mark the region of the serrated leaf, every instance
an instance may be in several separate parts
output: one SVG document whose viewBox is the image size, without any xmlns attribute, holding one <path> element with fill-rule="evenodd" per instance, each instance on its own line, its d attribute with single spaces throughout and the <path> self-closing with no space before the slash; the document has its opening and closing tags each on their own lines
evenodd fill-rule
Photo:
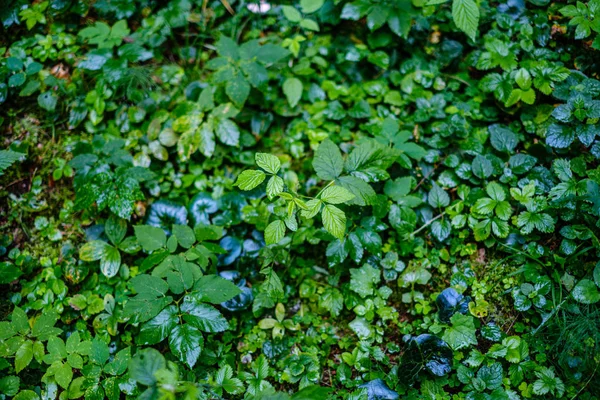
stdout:
<svg viewBox="0 0 600 400">
<path fill-rule="evenodd" d="M 452 7 L 452 13 L 453 19 L 457 27 L 469 36 L 473 40 L 475 40 L 478 26 L 480 13 L 477 5 L 474 0 L 453 0 Z"/>
<path fill-rule="evenodd" d="M 259 170 L 246 170 L 239 175 L 235 185 L 239 187 L 240 189 L 245 190 L 252 190 L 258 186 L 264 181 L 266 176 L 264 172 Z"/>
<path fill-rule="evenodd" d="M 202 333 L 196 328 L 188 324 L 183 324 L 175 327 L 171 332 L 169 336 L 169 347 L 174 355 L 181 361 L 189 366 L 189 368 L 193 368 L 202 352 L 204 340 Z"/>
<path fill-rule="evenodd" d="M 316 151 L 312 164 L 319 178 L 326 180 L 333 180 L 339 176 L 343 171 L 344 163 L 341 153 L 337 145 L 327 138 L 319 146 Z"/>
<path fill-rule="evenodd" d="M 324 189 L 320 196 L 321 200 L 327 203 L 332 204 L 339 204 L 347 202 L 351 200 L 356 196 L 342 186 L 333 185 L 335 186 L 330 186 Z"/>
<path fill-rule="evenodd" d="M 346 227 L 346 217 L 343 211 L 336 207 L 332 205 L 324 205 L 322 212 L 322 219 L 325 229 L 335 237 L 341 240 L 344 238 L 345 231 Z"/>
<path fill-rule="evenodd" d="M 265 241 L 267 245 L 276 244 L 285 236 L 285 232 L 286 228 L 285 223 L 281 220 L 277 220 L 272 222 L 266 227 L 264 237 L 265 235 Z"/>
<path fill-rule="evenodd" d="M 280 170 L 281 164 L 279 158 L 273 155 L 266 153 L 255 153 L 255 159 L 256 163 L 259 167 L 272 174 L 276 174 Z"/>
</svg>

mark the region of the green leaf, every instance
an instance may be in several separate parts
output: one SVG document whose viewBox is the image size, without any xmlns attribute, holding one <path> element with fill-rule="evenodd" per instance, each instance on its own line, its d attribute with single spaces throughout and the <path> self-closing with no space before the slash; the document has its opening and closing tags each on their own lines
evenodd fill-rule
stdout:
<svg viewBox="0 0 600 400">
<path fill-rule="evenodd" d="M 468 35 L 473 40 L 475 40 L 479 21 L 480 12 L 474 0 L 453 0 L 452 7 L 452 13 L 453 19 L 458 28 Z"/>
<path fill-rule="evenodd" d="M 301 81 L 297 78 L 291 77 L 293 78 L 287 78 L 283 85 L 283 91 L 288 101 L 290 107 L 295 107 L 298 103 L 302 95 L 303 89 L 303 85 Z"/>
<path fill-rule="evenodd" d="M 46 92 L 41 94 L 38 96 L 38 105 L 43 109 L 50 112 L 50 111 L 54 111 L 56 107 L 58 98 L 57 97 L 54 93 L 50 92 Z"/>
<path fill-rule="evenodd" d="M 205 275 L 200 278 L 194 286 L 194 292 L 199 294 L 201 296 L 201 300 L 215 304 L 219 304 L 228 301 L 243 292 L 234 284 L 230 281 L 216 275 Z"/>
<path fill-rule="evenodd" d="M 324 2 L 324 0 L 301 0 L 300 2 L 300 6 L 302 10 L 303 13 L 308 14 L 313 13 L 317 11 L 323 6 Z"/>
<path fill-rule="evenodd" d="M 204 304 L 201 295 L 190 294 L 184 297 L 184 301 L 181 307 L 181 311 L 185 313 L 184 320 L 190 324 L 204 332 L 221 332 L 229 328 L 227 320 L 223 316 L 217 309 L 210 305 Z"/>
<path fill-rule="evenodd" d="M 255 153 L 255 159 L 256 163 L 259 167 L 272 174 L 276 174 L 280 170 L 281 164 L 279 158 L 273 155 L 266 153 Z"/>
<path fill-rule="evenodd" d="M 242 108 L 244 104 L 250 93 L 251 86 L 242 75 L 238 74 L 234 79 L 227 81 L 226 88 L 226 93 L 235 105 L 237 108 Z"/>
<path fill-rule="evenodd" d="M 91 262 L 99 260 L 104 256 L 106 247 L 110 246 L 106 242 L 99 240 L 94 240 L 86 243 L 80 248 L 79 253 L 80 258 L 82 261 Z"/>
<path fill-rule="evenodd" d="M 121 256 L 119 250 L 112 246 L 108 245 L 104 248 L 104 253 L 100 263 L 100 267 L 102 274 L 109 278 L 116 276 L 119 270 L 121 263 Z"/>
<path fill-rule="evenodd" d="M 216 131 L 217 136 L 222 143 L 231 146 L 239 146 L 240 132 L 238 127 L 232 120 L 225 118 L 220 120 L 217 124 Z"/>
<path fill-rule="evenodd" d="M 19 391 L 20 381 L 19 377 L 15 376 L 6 376 L 0 379 L 0 393 L 6 396 L 11 397 L 15 396 Z"/>
<path fill-rule="evenodd" d="M 473 317 L 461 314 L 462 313 L 455 313 L 451 318 L 451 327 L 447 328 L 442 338 L 446 342 L 451 346 L 453 350 L 459 350 L 465 348 L 467 348 L 472 345 L 477 345 L 477 340 L 475 335 L 476 331 Z"/>
<path fill-rule="evenodd" d="M 15 354 L 15 369 L 16 373 L 19 373 L 29 365 L 33 358 L 33 343 L 31 340 L 27 340 L 21 344 L 21 345 L 17 350 Z"/>
<path fill-rule="evenodd" d="M 73 372 L 71 366 L 67 363 L 59 363 L 62 364 L 56 368 L 54 376 L 56 381 L 62 388 L 67 389 L 72 380 L 73 376 Z"/>
<path fill-rule="evenodd" d="M 175 224 L 173 227 L 173 236 L 177 237 L 178 244 L 187 249 L 189 249 L 196 241 L 196 237 L 193 229 L 186 225 L 182 225 Z"/>
<path fill-rule="evenodd" d="M 333 180 L 339 176 L 343 171 L 344 163 L 341 153 L 337 145 L 327 138 L 319 146 L 316 151 L 312 164 L 319 178 L 326 180 Z"/>
<path fill-rule="evenodd" d="M 324 189 L 320 196 L 321 200 L 327 203 L 334 204 L 339 204 L 347 202 L 351 200 L 355 197 L 352 193 L 343 187 L 334 185 L 335 186 L 330 186 Z"/>
<path fill-rule="evenodd" d="M 271 200 L 283 192 L 284 184 L 284 183 L 283 179 L 277 176 L 272 176 L 267 183 L 267 185 L 266 192 L 269 199 Z"/>
<path fill-rule="evenodd" d="M 266 176 L 264 172 L 259 170 L 245 170 L 239 175 L 235 185 L 239 187 L 240 189 L 245 191 L 254 189 L 258 186 L 264 181 Z"/>
<path fill-rule="evenodd" d="M 166 234 L 163 229 L 154 226 L 146 225 L 138 225 L 134 227 L 135 235 L 139 243 L 145 251 L 151 252 L 159 249 L 165 246 L 167 239 Z"/>
<path fill-rule="evenodd" d="M 152 348 L 149 348 L 138 351 L 136 355 L 130 361 L 128 369 L 130 378 L 146 386 L 151 386 L 156 383 L 156 379 L 155 375 L 157 371 L 166 368 L 166 361 L 160 352 Z"/>
<path fill-rule="evenodd" d="M 442 208 L 448 206 L 450 202 L 450 197 L 441 187 L 434 183 L 428 195 L 428 201 L 431 206 L 435 208 Z"/>
<path fill-rule="evenodd" d="M 292 6 L 287 5 L 283 5 L 282 8 L 283 13 L 288 21 L 297 23 L 301 21 L 302 20 L 302 16 L 300 12 L 295 8 Z"/>
<path fill-rule="evenodd" d="M 574 288 L 572 294 L 574 299 L 579 302 L 583 304 L 594 304 L 600 301 L 600 292 L 594 282 L 588 279 L 582 279 Z"/>
<path fill-rule="evenodd" d="M 125 219 L 120 218 L 113 214 L 107 219 L 105 225 L 105 232 L 109 239 L 115 246 L 119 244 L 124 238 L 126 234 L 127 228 L 127 223 Z"/>
<path fill-rule="evenodd" d="M 25 154 L 12 151 L 8 150 L 0 150 L 0 176 L 2 176 L 4 171 L 17 161 L 24 157 Z"/>
<path fill-rule="evenodd" d="M 353 176 L 343 176 L 335 180 L 337 184 L 345 188 L 352 193 L 355 197 L 350 200 L 348 204 L 352 204 L 362 206 L 375 204 L 377 199 L 377 195 L 373 189 L 368 183 L 361 179 Z"/>
<path fill-rule="evenodd" d="M 168 284 L 162 279 L 158 277 L 145 274 L 141 274 L 136 276 L 130 280 L 130 283 L 135 292 L 139 294 L 147 294 L 152 295 L 157 297 L 165 295 L 168 290 Z"/>
<path fill-rule="evenodd" d="M 158 315 L 151 319 L 141 326 L 140 332 L 137 337 L 136 343 L 140 345 L 152 345 L 160 342 L 166 338 L 172 330 L 179 322 L 178 307 L 171 305 L 162 310 Z"/>
<path fill-rule="evenodd" d="M 275 220 L 266 227 L 264 237 L 265 237 L 265 241 L 267 245 L 276 244 L 285 236 L 286 227 L 284 222 L 281 220 Z"/>
<path fill-rule="evenodd" d="M 350 269 L 351 278 L 350 285 L 350 289 L 364 298 L 373 294 L 377 284 L 381 281 L 381 272 L 379 269 L 375 268 L 369 264 L 365 264 L 360 268 L 356 268 Z"/>
<path fill-rule="evenodd" d="M 511 130 L 496 124 L 492 125 L 488 128 L 491 136 L 490 140 L 492 145 L 496 150 L 504 152 L 512 152 L 518 143 L 518 138 L 516 134 L 511 131 Z"/>
<path fill-rule="evenodd" d="M 336 207 L 332 205 L 325 205 L 322 211 L 322 219 L 325 229 L 335 237 L 341 240 L 344 238 L 345 231 L 346 227 L 346 217 L 343 211 Z"/>
<path fill-rule="evenodd" d="M 175 327 L 169 335 L 169 347 L 174 355 L 191 368 L 193 368 L 202 352 L 204 340 L 202 333 L 196 328 L 188 324 L 183 324 Z"/>
</svg>

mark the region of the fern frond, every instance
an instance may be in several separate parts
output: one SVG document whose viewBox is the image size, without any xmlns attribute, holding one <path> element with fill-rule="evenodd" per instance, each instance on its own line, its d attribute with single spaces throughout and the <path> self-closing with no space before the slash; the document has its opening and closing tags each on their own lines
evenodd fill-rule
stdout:
<svg viewBox="0 0 600 400">
<path fill-rule="evenodd" d="M 8 150 L 0 150 L 0 176 L 2 176 L 4 171 L 17 161 L 22 157 L 24 157 L 23 153 L 16 152 Z"/>
</svg>

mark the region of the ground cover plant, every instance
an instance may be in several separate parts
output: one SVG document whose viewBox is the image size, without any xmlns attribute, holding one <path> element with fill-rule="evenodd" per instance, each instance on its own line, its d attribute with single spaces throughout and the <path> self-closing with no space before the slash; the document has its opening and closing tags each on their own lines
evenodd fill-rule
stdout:
<svg viewBox="0 0 600 400">
<path fill-rule="evenodd" d="M 0 13 L 0 398 L 33 399 L 486 399 L 597 399 L 600 391 L 600 160 L 599 2 L 532 0 L 303 0 L 296 2 L 105 0 L 3 0 Z"/>
</svg>

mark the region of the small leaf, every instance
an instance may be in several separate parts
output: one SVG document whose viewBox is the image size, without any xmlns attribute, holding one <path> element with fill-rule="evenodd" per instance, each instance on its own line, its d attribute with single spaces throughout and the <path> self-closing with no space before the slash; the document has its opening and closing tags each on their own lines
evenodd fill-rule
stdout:
<svg viewBox="0 0 600 400">
<path fill-rule="evenodd" d="M 295 107 L 298 103 L 301 97 L 303 89 L 303 85 L 301 81 L 297 78 L 291 77 L 293 78 L 287 78 L 283 85 L 283 91 L 289 103 L 290 107 Z"/>
<path fill-rule="evenodd" d="M 235 184 L 237 186 L 241 189 L 246 191 L 251 190 L 255 188 L 261 184 L 264 180 L 266 176 L 264 172 L 259 170 L 246 170 L 239 175 L 237 180 Z"/>
<path fill-rule="evenodd" d="M 267 245 L 276 244 L 285 236 L 285 229 L 286 231 L 285 223 L 281 220 L 277 220 L 272 222 L 266 227 L 265 232 L 265 241 Z"/>
<path fill-rule="evenodd" d="M 193 368 L 199 357 L 203 348 L 204 339 L 202 333 L 196 328 L 188 324 L 183 324 L 175 327 L 171 332 L 169 336 L 169 346 L 173 354 L 190 367 Z"/>
<path fill-rule="evenodd" d="M 255 159 L 256 163 L 259 167 L 272 174 L 277 174 L 281 166 L 281 163 L 277 157 L 273 155 L 266 153 L 255 153 Z"/>
<path fill-rule="evenodd" d="M 330 186 L 323 190 L 321 194 L 321 200 L 327 203 L 333 204 L 337 204 L 344 203 L 351 200 L 355 197 L 352 193 L 343 187 L 339 186 Z"/>
<path fill-rule="evenodd" d="M 478 7 L 474 0 L 453 0 L 452 7 L 452 13 L 453 19 L 458 28 L 464 32 L 473 40 L 475 40 L 480 14 Z"/>
<path fill-rule="evenodd" d="M 346 227 L 346 217 L 343 211 L 336 207 L 332 205 L 325 205 L 322 211 L 322 219 L 325 229 L 335 237 L 341 240 L 344 238 L 345 231 Z"/>
</svg>

